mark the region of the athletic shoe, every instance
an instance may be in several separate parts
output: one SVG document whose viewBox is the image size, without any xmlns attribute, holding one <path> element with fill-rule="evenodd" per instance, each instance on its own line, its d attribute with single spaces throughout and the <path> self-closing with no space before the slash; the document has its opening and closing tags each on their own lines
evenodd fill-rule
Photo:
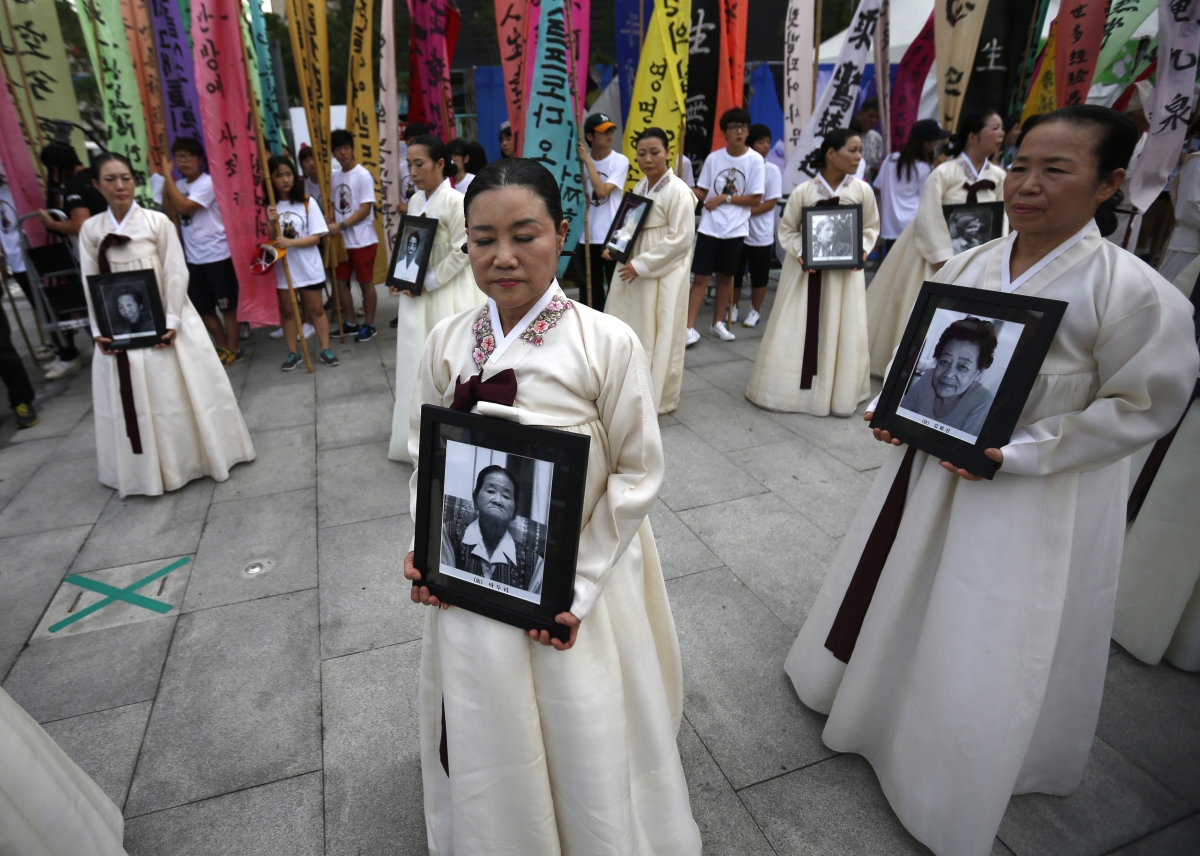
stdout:
<svg viewBox="0 0 1200 856">
<path fill-rule="evenodd" d="M 55 351 L 51 348 L 44 345 L 35 346 L 34 356 L 37 361 L 42 362 L 53 361 L 57 359 Z"/>
<path fill-rule="evenodd" d="M 389 322 L 389 327 L 393 329 L 398 329 L 398 316 L 394 318 Z"/>
<path fill-rule="evenodd" d="M 736 324 L 739 319 L 739 311 L 736 302 L 732 306 L 731 323 Z"/>
<path fill-rule="evenodd" d="M 18 429 L 27 429 L 33 427 L 39 423 L 39 418 L 32 404 L 23 403 L 17 405 L 15 409 L 16 421 Z"/>
<path fill-rule="evenodd" d="M 300 356 L 296 353 L 289 353 L 282 365 L 282 371 L 287 372 L 294 370 L 301 362 Z"/>
<path fill-rule="evenodd" d="M 303 326 L 303 334 L 306 339 L 310 338 L 316 333 L 315 328 L 312 324 L 304 323 Z"/>
<path fill-rule="evenodd" d="M 223 366 L 228 367 L 245 360 L 245 355 L 240 349 L 236 351 L 224 349 L 224 353 L 222 357 Z"/>
<path fill-rule="evenodd" d="M 360 329 L 359 325 L 351 324 L 348 322 L 343 322 L 343 333 L 346 335 L 356 335 L 359 333 Z"/>
<path fill-rule="evenodd" d="M 360 328 L 356 338 L 356 341 L 360 343 L 368 341 L 376 336 L 377 331 L 374 325 L 367 323 L 363 323 Z"/>
<path fill-rule="evenodd" d="M 69 361 L 58 359 L 49 367 L 45 371 L 45 380 L 50 381 L 60 379 L 80 369 L 80 360 L 77 358 Z"/>
<path fill-rule="evenodd" d="M 701 337 L 698 331 L 689 327 L 687 330 L 685 347 L 690 347 L 700 340 Z"/>
<path fill-rule="evenodd" d="M 320 361 L 327 367 L 335 367 L 339 365 L 339 361 L 335 353 L 330 349 L 326 349 L 320 352 L 319 357 Z"/>
<path fill-rule="evenodd" d="M 247 340 L 251 338 L 251 329 L 248 322 L 241 322 L 240 327 L 240 340 Z"/>
<path fill-rule="evenodd" d="M 744 327 L 751 328 L 755 327 L 760 323 L 761 317 L 757 310 L 751 309 L 743 324 Z"/>
<path fill-rule="evenodd" d="M 715 336 L 723 341 L 731 341 L 735 340 L 736 336 L 727 330 L 724 321 L 719 321 L 710 327 L 710 332 Z"/>
<path fill-rule="evenodd" d="M 273 339 L 279 339 L 284 337 L 284 331 L 282 327 L 280 327 L 269 334 L 269 337 Z"/>
<path fill-rule="evenodd" d="M 329 296 L 323 305 L 323 308 L 328 311 L 333 309 L 333 298 Z"/>
</svg>

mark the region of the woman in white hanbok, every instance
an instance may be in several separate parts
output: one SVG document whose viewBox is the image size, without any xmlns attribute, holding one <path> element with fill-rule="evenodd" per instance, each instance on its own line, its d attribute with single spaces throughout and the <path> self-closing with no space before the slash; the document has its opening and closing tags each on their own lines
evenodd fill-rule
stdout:
<svg viewBox="0 0 1200 856">
<path fill-rule="evenodd" d="M 644 174 L 632 193 L 653 199 L 649 213 L 645 214 L 641 232 L 626 264 L 619 268 L 609 286 L 605 312 L 622 320 L 635 331 L 649 359 L 655 400 L 659 414 L 671 413 L 678 408 L 683 374 L 691 259 L 695 233 L 695 194 L 668 168 L 669 148 L 664 131 L 652 127 L 641 133 L 636 143 L 638 164 Z M 604 250 L 604 258 L 609 259 L 609 250 Z"/>
<path fill-rule="evenodd" d="M 96 160 L 97 184 L 110 209 L 85 221 L 79 236 L 81 271 L 85 280 L 96 273 L 151 269 L 155 273 L 168 331 L 154 347 L 123 350 L 110 349 L 111 340 L 102 336 L 89 289 L 85 289 L 93 336 L 99 346 L 91 361 L 99 480 L 124 495 L 159 495 L 206 475 L 225 482 L 233 465 L 255 459 L 253 445 L 229 381 L 201 319 L 187 296 L 188 272 L 175 226 L 162 214 L 142 208 L 133 201 L 134 179 L 129 163 L 122 156 L 106 153 Z"/>
<path fill-rule="evenodd" d="M 1003 120 L 996 112 L 980 111 L 964 115 L 959 127 L 959 155 L 934 169 L 924 183 L 917 213 L 892 246 L 867 289 L 866 300 L 871 374 L 881 377 L 900 341 L 923 282 L 934 279 L 936 272 L 955 254 L 943 209 L 944 205 L 1001 201 L 1005 171 L 988 159 L 1002 146 L 1004 138 Z"/>
<path fill-rule="evenodd" d="M 1079 787 L 1098 721 L 1122 547 L 1129 454 L 1171 430 L 1190 397 L 1199 365 L 1189 302 L 1144 263 L 1102 238 L 1092 215 L 1113 228 L 1112 198 L 1138 137 L 1132 122 L 1108 108 L 1083 106 L 1061 109 L 1025 132 L 1005 186 L 1005 202 L 1015 233 L 959 255 L 940 270 L 938 281 L 1068 302 L 1068 307 L 1009 444 L 985 453 L 1001 467 L 990 482 L 910 448 L 892 449 L 851 526 L 784 665 L 803 703 L 828 716 L 822 738 L 830 748 L 865 755 L 902 824 L 940 856 L 984 856 L 990 852 L 1010 795 L 1035 791 L 1065 796 Z M 878 440 L 900 442 L 875 429 Z"/>
<path fill-rule="evenodd" d="M 438 220 L 422 294 L 416 296 L 389 286 L 391 293 L 401 295 L 398 313 L 396 378 L 392 430 L 388 456 L 393 461 L 410 462 L 408 447 L 408 416 L 418 369 L 428 334 L 440 320 L 482 303 L 482 297 L 475 285 L 464 248 L 463 194 L 451 186 L 451 177 L 457 172 L 449 150 L 436 136 L 422 135 L 409 144 L 407 154 L 409 175 L 418 189 L 408 201 L 407 214 Z"/>
<path fill-rule="evenodd" d="M 808 272 L 803 261 L 803 209 L 818 206 L 861 205 L 863 229 L 860 264 L 876 243 L 880 226 L 879 210 L 871 186 L 854 176 L 862 159 L 862 142 L 858 134 L 841 128 L 825 136 L 820 173 L 793 190 L 778 230 L 779 243 L 787 253 L 774 305 L 745 395 L 755 405 L 771 410 L 847 417 L 870 396 L 870 371 L 867 334 L 865 280 L 862 268 Z"/>
<path fill-rule="evenodd" d="M 699 856 L 701 847 L 676 742 L 683 700 L 679 647 L 648 515 L 663 479 L 664 462 L 646 357 L 635 333 L 621 321 L 567 300 L 553 276 L 569 226 L 562 218 L 559 191 L 550 172 L 533 160 L 507 159 L 486 166 L 474 179 L 467 217 L 472 268 L 488 304 L 445 320 L 429 335 L 411 408 L 410 454 L 418 457 L 421 405 L 472 407 L 480 414 L 583 434 L 591 439 L 573 603 L 556 621 L 570 628 L 568 643 L 456 608 L 429 609 L 425 618 L 419 694 L 420 738 L 428 844 L 431 854 L 520 854 L 524 856 Z M 516 376 L 509 403 L 474 399 L 472 378 L 485 382 L 510 370 Z M 439 606 L 427 588 L 414 586 L 413 601 Z M 404 561 L 406 578 L 418 580 L 410 552 Z M 418 472 L 413 472 L 412 493 L 415 514 Z"/>
</svg>

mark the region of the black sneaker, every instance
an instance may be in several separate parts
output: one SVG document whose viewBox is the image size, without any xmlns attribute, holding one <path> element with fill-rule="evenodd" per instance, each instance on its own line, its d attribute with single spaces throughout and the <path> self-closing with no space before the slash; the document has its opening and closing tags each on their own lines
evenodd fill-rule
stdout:
<svg viewBox="0 0 1200 856">
<path fill-rule="evenodd" d="M 360 327 L 356 339 L 356 341 L 360 343 L 368 341 L 377 335 L 377 331 L 374 325 L 367 323 L 363 323 Z"/>
<path fill-rule="evenodd" d="M 393 329 L 398 329 L 398 316 L 392 319 L 389 323 L 389 327 Z"/>
<path fill-rule="evenodd" d="M 351 324 L 348 322 L 343 322 L 343 333 L 346 335 L 357 335 L 360 330 L 360 326 L 355 324 Z"/>
<path fill-rule="evenodd" d="M 319 357 L 320 361 L 327 367 L 335 367 L 339 365 L 339 361 L 335 353 L 330 349 L 326 349 L 320 352 Z"/>
<path fill-rule="evenodd" d="M 301 360 L 300 356 L 295 353 L 289 353 L 281 367 L 283 372 L 288 372 L 293 370 L 300 364 Z"/>
<path fill-rule="evenodd" d="M 39 422 L 39 418 L 32 404 L 24 403 L 16 406 L 15 411 L 17 425 L 18 429 L 27 429 L 36 426 Z"/>
</svg>

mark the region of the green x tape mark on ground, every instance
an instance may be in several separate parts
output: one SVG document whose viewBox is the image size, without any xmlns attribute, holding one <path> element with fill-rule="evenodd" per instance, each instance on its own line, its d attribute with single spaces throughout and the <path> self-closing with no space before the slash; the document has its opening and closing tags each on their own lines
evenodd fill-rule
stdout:
<svg viewBox="0 0 1200 856">
<path fill-rule="evenodd" d="M 173 607 L 169 604 L 147 598 L 134 592 L 152 582 L 187 564 L 192 560 L 188 557 L 184 557 L 123 589 L 98 582 L 89 578 L 73 575 L 66 578 L 64 582 L 95 592 L 107 595 L 104 599 L 51 626 L 49 632 L 54 633 L 95 612 L 118 601 L 122 601 L 163 614 L 169 612 Z"/>
</svg>

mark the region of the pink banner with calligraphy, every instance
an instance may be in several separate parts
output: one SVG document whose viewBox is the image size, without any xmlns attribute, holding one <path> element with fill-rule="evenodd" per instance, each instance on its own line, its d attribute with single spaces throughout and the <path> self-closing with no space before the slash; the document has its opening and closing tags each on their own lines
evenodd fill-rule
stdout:
<svg viewBox="0 0 1200 856">
<path fill-rule="evenodd" d="M 893 151 L 899 151 L 907 141 L 911 129 L 917 120 L 921 93 L 935 58 L 934 13 L 930 13 L 928 20 L 916 38 L 910 43 L 898 67 L 892 87 L 890 100 L 891 112 L 890 122 L 891 146 Z"/>
<path fill-rule="evenodd" d="M 0 164 L 11 187 L 18 215 L 30 214 L 45 206 L 45 201 L 31 152 L 21 134 L 17 133 L 0 133 Z M 0 127 L 13 129 L 21 127 L 18 116 L 4 72 L 3 64 L 0 64 Z M 42 245 L 46 239 L 44 228 L 36 218 L 26 222 L 27 233 L 33 245 Z"/>
<path fill-rule="evenodd" d="M 193 0 L 191 8 L 194 63 L 207 161 L 239 285 L 238 319 L 254 326 L 279 326 L 279 315 L 274 278 L 251 275 L 250 265 L 258 244 L 268 239 L 265 198 L 246 72 L 239 18 L 242 9 L 238 0 Z"/>
<path fill-rule="evenodd" d="M 446 140 L 454 137 L 453 103 L 450 85 L 450 65 L 447 49 L 446 28 L 447 0 L 407 0 L 411 17 L 412 51 L 415 55 L 420 87 L 424 97 L 426 121 L 434 135 Z"/>
<path fill-rule="evenodd" d="M 526 90 L 524 86 L 526 52 L 525 47 L 527 4 L 526 0 L 495 0 L 495 14 L 502 71 L 505 85 L 508 119 L 512 130 L 521 127 L 521 117 L 524 107 Z"/>
<path fill-rule="evenodd" d="M 1055 76 L 1057 103 L 1062 106 L 1086 103 L 1104 37 L 1108 5 L 1107 0 L 1063 0 L 1057 18 L 1058 42 L 1055 59 Z"/>
</svg>

